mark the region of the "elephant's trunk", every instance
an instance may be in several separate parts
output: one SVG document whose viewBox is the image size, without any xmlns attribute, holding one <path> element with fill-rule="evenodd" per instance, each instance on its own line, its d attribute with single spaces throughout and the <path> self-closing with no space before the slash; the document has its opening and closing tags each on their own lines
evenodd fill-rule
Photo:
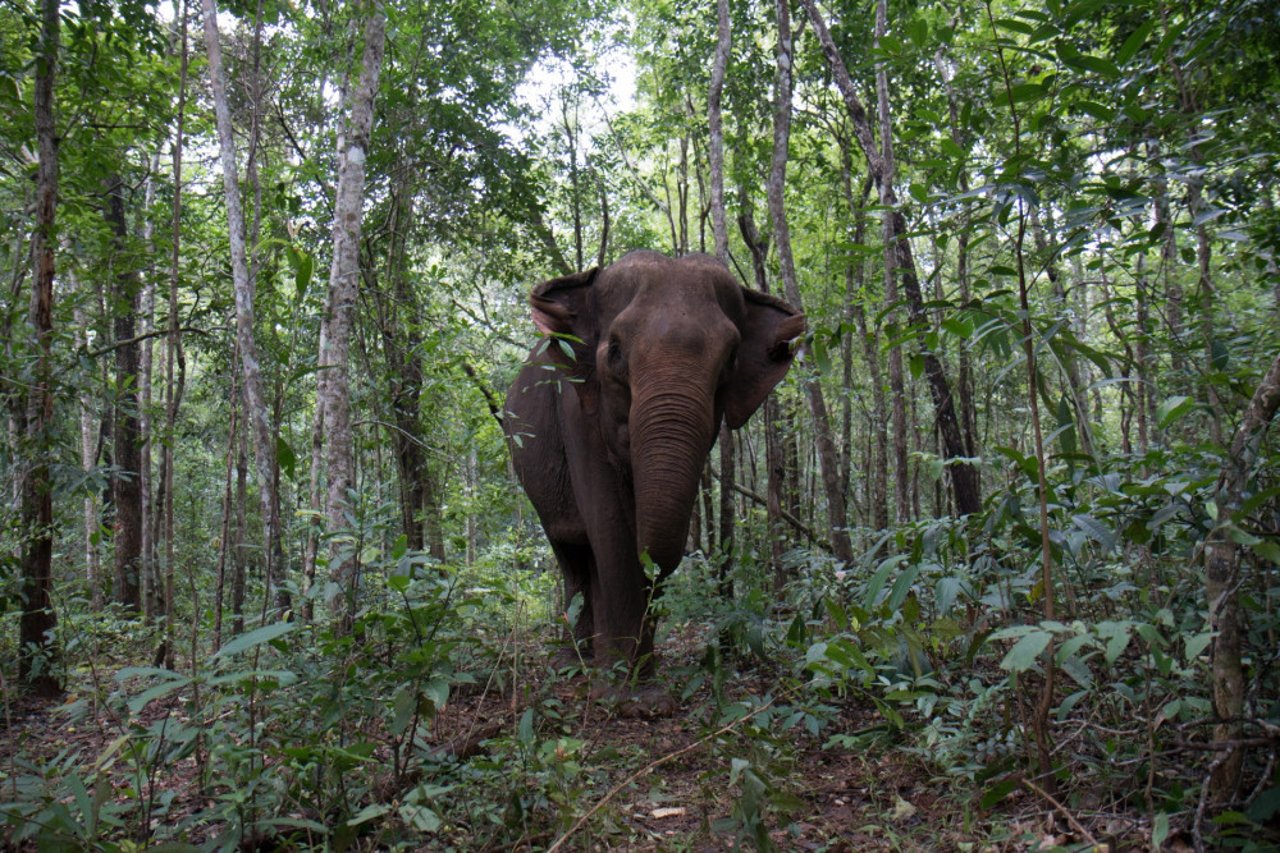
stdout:
<svg viewBox="0 0 1280 853">
<path fill-rule="evenodd" d="M 631 451 L 636 503 L 637 551 L 647 554 L 666 573 L 672 571 L 682 558 L 702 468 L 714 437 L 713 411 L 710 395 L 685 379 L 667 382 L 652 396 L 636 396 L 631 413 Z"/>
</svg>

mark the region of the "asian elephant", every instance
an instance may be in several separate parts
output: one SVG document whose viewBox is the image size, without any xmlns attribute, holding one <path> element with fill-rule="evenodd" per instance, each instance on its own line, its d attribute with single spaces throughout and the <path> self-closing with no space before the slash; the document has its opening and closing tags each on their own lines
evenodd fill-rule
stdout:
<svg viewBox="0 0 1280 853">
<path fill-rule="evenodd" d="M 783 301 L 740 286 L 721 262 L 705 254 L 673 259 L 653 251 L 635 251 L 610 266 L 550 280 L 532 289 L 532 320 L 546 337 L 536 346 L 507 394 L 504 422 L 518 476 L 533 503 L 563 573 L 566 603 L 580 593 L 583 601 L 573 636 L 603 665 L 627 661 L 642 680 L 653 676 L 654 622 L 648 607 L 656 590 L 645 569 L 643 554 L 656 565 L 659 584 L 682 559 L 701 472 L 723 421 L 740 428 L 787 372 L 805 327 L 805 317 Z"/>
</svg>

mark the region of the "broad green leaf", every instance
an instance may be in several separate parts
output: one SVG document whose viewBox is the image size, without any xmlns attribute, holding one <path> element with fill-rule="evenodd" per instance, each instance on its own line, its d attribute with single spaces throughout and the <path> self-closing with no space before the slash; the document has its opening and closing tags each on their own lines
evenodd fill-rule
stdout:
<svg viewBox="0 0 1280 853">
<path fill-rule="evenodd" d="M 1057 54 L 1064 63 L 1074 68 L 1098 74 L 1110 79 L 1117 79 L 1120 75 L 1120 69 L 1109 59 L 1080 52 L 1076 47 L 1068 42 L 1061 42 L 1057 48 Z"/>
<path fill-rule="evenodd" d="M 891 611 L 896 611 L 900 608 L 916 578 L 920 574 L 921 567 L 917 564 L 908 567 L 895 581 L 888 600 L 888 605 Z"/>
<path fill-rule="evenodd" d="M 1005 799 L 1018 785 L 1018 781 L 1014 778 L 1005 778 L 996 783 L 986 790 L 980 800 L 980 807 L 985 810 L 993 807 Z"/>
<path fill-rule="evenodd" d="M 1116 63 L 1122 66 L 1127 64 L 1137 53 L 1151 33 L 1158 19 L 1157 17 L 1152 16 L 1139 26 L 1125 41 L 1116 55 Z"/>
<path fill-rule="evenodd" d="M 1167 398 L 1157 406 L 1157 424 L 1160 429 L 1167 429 L 1195 407 L 1196 403 L 1195 399 L 1184 395 L 1178 395 Z"/>
<path fill-rule="evenodd" d="M 253 648 L 259 645 L 281 637 L 291 632 L 297 627 L 297 623 L 281 621 L 263 626 L 240 636 L 223 646 L 213 655 L 213 659 L 226 658 Z"/>
<path fill-rule="evenodd" d="M 1051 641 L 1053 636 L 1050 632 L 1037 629 L 1025 635 L 1008 652 L 1000 664 L 1001 668 L 1011 672 L 1023 672 L 1034 666 Z"/>
<path fill-rule="evenodd" d="M 1170 827 L 1169 815 L 1164 812 L 1158 812 L 1153 819 L 1153 823 L 1151 839 L 1151 849 L 1156 850 L 1162 850 L 1164 847 L 1164 842 L 1168 838 Z"/>
<path fill-rule="evenodd" d="M 366 806 L 347 821 L 347 826 L 354 827 L 366 822 L 383 816 L 391 811 L 392 806 L 382 803 L 374 803 Z"/>
<path fill-rule="evenodd" d="M 1187 662 L 1191 663 L 1199 657 L 1215 636 L 1215 632 L 1209 631 L 1185 638 L 1185 657 Z"/>
</svg>

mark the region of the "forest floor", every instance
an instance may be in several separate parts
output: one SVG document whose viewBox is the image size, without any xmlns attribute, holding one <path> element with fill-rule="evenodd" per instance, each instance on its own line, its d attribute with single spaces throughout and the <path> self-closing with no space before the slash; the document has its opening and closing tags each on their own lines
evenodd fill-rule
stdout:
<svg viewBox="0 0 1280 853">
<path fill-rule="evenodd" d="M 530 772 L 516 758 L 519 720 L 535 702 L 565 711 L 550 727 L 540 721 L 537 737 L 553 745 L 542 770 L 560 760 L 558 780 L 540 776 L 545 791 L 558 791 L 517 819 L 518 835 L 512 835 L 509 815 L 505 830 L 446 818 L 438 833 L 407 844 L 401 828 L 398 849 L 587 850 L 720 850 L 772 846 L 780 850 L 845 851 L 878 850 L 1007 850 L 1072 849 L 1098 838 L 1113 849 L 1145 849 L 1150 831 L 1139 814 L 1079 817 L 1031 786 L 1015 790 L 991 810 L 979 807 L 983 786 L 943 770 L 927 756 L 894 743 L 882 718 L 869 706 L 848 699 L 816 737 L 799 725 L 778 736 L 778 725 L 766 731 L 751 725 L 756 715 L 785 704 L 776 674 L 759 664 L 734 668 L 717 703 L 709 684 L 697 681 L 706 633 L 688 625 L 667 635 L 660 651 L 663 671 L 680 704 L 677 713 L 659 718 L 627 718 L 586 699 L 587 678 L 570 678 L 536 662 L 548 660 L 546 647 L 530 646 L 519 678 L 507 671 L 504 690 L 478 688 L 454 696 L 433 722 L 431 738 L 439 753 L 496 758 L 508 777 Z M 0 779 L 15 778 L 23 766 L 78 762 L 85 772 L 105 764 L 119 746 L 121 726 L 104 710 L 69 723 L 56 702 L 14 704 L 0 723 Z M 143 790 L 156 801 L 167 800 L 165 823 L 193 815 L 213 801 L 200 789 L 193 759 L 187 758 L 148 779 L 126 778 L 123 761 L 110 772 L 117 792 Z M 172 695 L 143 708 L 140 723 L 183 712 L 183 697 Z M 872 734 L 856 748 L 831 745 L 832 734 Z M 182 834 L 188 842 L 208 842 L 220 828 L 209 826 Z M 357 849 L 385 849 L 386 835 L 355 842 Z M 737 702 L 756 711 L 726 716 L 724 708 Z M 475 797 L 492 795 L 481 785 L 471 787 Z M 1184 850 L 1176 836 L 1163 849 Z M 370 772 L 384 772 L 388 762 L 375 762 Z M 158 838 L 167 834 L 153 822 Z"/>
</svg>

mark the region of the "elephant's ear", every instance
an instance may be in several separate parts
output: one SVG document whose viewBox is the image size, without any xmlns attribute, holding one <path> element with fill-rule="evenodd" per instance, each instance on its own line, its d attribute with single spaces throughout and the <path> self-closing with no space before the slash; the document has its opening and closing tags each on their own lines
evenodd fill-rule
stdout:
<svg viewBox="0 0 1280 853">
<path fill-rule="evenodd" d="M 598 327 L 591 285 L 599 271 L 597 267 L 587 271 L 552 279 L 536 286 L 530 294 L 532 319 L 539 331 L 548 337 L 536 351 L 538 357 L 560 364 L 573 377 L 584 403 L 593 408 L 594 394 L 586 393 L 588 385 L 594 386 L 594 364 Z"/>
<path fill-rule="evenodd" d="M 786 303 L 760 292 L 743 288 L 746 310 L 737 360 L 737 367 L 724 387 L 722 398 L 726 420 L 732 429 L 740 428 L 763 403 L 768 394 L 786 374 L 806 328 L 805 316 Z"/>
</svg>

